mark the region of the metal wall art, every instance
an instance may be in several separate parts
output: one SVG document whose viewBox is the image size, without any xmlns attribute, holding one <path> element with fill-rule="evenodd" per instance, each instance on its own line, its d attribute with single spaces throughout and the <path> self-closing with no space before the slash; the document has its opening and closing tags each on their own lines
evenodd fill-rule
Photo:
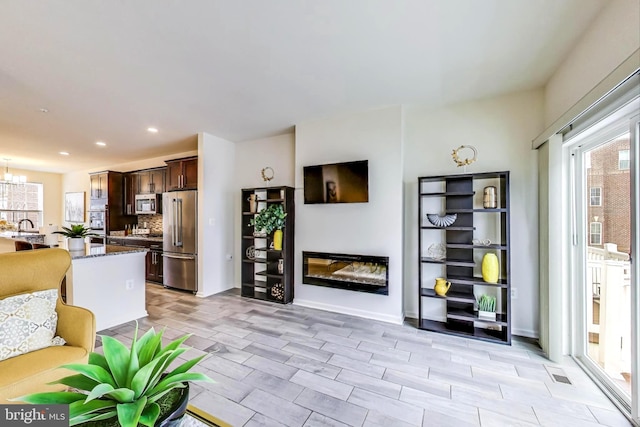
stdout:
<svg viewBox="0 0 640 427">
<path fill-rule="evenodd" d="M 452 156 L 454 161 L 457 165 L 459 167 L 465 166 L 469 165 L 477 160 L 477 152 L 476 148 L 470 145 L 462 145 L 456 149 L 452 150 Z M 470 149 L 473 153 L 473 157 L 471 158 L 459 159 L 459 151 L 464 149 Z"/>
<path fill-rule="evenodd" d="M 438 214 L 427 214 L 427 217 L 430 223 L 438 227 L 446 227 L 450 226 L 455 222 L 457 218 L 457 214 L 450 214 L 442 216 Z"/>
</svg>

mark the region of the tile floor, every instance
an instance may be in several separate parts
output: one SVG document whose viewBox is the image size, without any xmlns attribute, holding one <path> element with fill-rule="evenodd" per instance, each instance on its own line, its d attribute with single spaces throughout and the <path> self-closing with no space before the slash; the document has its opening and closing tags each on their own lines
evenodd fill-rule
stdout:
<svg viewBox="0 0 640 427">
<path fill-rule="evenodd" d="M 189 333 L 194 334 L 187 342 L 193 349 L 184 355 L 185 359 L 207 354 L 195 369 L 209 375 L 216 383 L 195 383 L 191 385 L 191 403 L 235 426 L 456 426 L 630 426 L 628 422 L 582 371 L 569 359 L 560 366 L 543 358 L 538 346 L 517 339 L 511 347 L 421 331 L 410 325 L 396 325 L 291 305 L 286 306 L 240 297 L 235 290 L 203 299 L 188 293 L 167 290 L 158 285 L 147 284 L 148 317 L 139 321 L 141 329 L 166 327 L 165 336 L 170 339 Z M 134 327 L 133 322 L 98 333 L 116 336 L 130 344 Z M 561 368 L 570 380 L 571 385 L 554 382 L 548 368 Z"/>
</svg>

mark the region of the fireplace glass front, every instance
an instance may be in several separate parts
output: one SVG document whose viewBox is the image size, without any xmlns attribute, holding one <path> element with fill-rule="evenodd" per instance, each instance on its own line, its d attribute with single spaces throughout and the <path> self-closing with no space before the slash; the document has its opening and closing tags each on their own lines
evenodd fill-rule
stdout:
<svg viewBox="0 0 640 427">
<path fill-rule="evenodd" d="M 388 295 L 388 257 L 326 253 L 312 252 L 303 252 L 303 283 L 307 284 L 337 288 L 356 291 Z"/>
</svg>

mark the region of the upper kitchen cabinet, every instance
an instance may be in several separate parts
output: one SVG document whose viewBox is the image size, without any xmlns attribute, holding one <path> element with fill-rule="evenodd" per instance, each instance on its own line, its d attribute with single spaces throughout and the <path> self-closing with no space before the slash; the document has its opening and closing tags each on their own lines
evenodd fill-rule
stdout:
<svg viewBox="0 0 640 427">
<path fill-rule="evenodd" d="M 124 196 L 123 213 L 125 215 L 133 215 L 135 210 L 135 199 L 137 178 L 136 173 L 129 172 L 123 174 L 123 198 Z"/>
<path fill-rule="evenodd" d="M 90 199 L 102 199 L 107 197 L 107 190 L 108 172 L 100 172 L 98 173 L 90 174 Z"/>
<path fill-rule="evenodd" d="M 197 156 L 171 160 L 166 161 L 167 165 L 167 183 L 166 187 L 167 191 L 193 189 L 197 189 Z"/>
<path fill-rule="evenodd" d="M 159 194 L 165 192 L 165 180 L 167 167 L 163 167 L 161 168 L 157 168 L 144 170 L 136 172 L 136 194 Z"/>
</svg>

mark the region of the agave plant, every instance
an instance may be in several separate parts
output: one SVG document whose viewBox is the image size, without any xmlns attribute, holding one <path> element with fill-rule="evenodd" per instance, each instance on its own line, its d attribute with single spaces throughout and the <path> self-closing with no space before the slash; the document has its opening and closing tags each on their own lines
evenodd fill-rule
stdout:
<svg viewBox="0 0 640 427">
<path fill-rule="evenodd" d="M 66 237 L 71 238 L 82 238 L 90 236 L 98 236 L 97 234 L 92 232 L 90 228 L 86 228 L 83 224 L 72 224 L 71 227 L 62 227 L 62 231 L 54 231 L 53 234 L 60 234 Z"/>
<path fill-rule="evenodd" d="M 79 373 L 55 381 L 49 384 L 63 384 L 76 390 L 37 393 L 13 399 L 33 404 L 69 404 L 70 426 L 92 421 L 106 420 L 117 417 L 118 423 L 124 427 L 134 427 L 140 424 L 152 427 L 160 415 L 161 409 L 158 401 L 175 388 L 184 388 L 189 381 L 214 381 L 202 373 L 187 372 L 202 359 L 204 355 L 185 362 L 168 373 L 168 366 L 189 348 L 180 345 L 192 335 L 183 336 L 162 347 L 162 338 L 164 329 L 158 333 L 152 328 L 138 340 L 138 329 L 137 324 L 130 349 L 116 339 L 109 336 L 101 336 L 103 345 L 104 356 L 94 352 L 90 353 L 88 364 L 69 364 L 61 366 Z"/>
</svg>

